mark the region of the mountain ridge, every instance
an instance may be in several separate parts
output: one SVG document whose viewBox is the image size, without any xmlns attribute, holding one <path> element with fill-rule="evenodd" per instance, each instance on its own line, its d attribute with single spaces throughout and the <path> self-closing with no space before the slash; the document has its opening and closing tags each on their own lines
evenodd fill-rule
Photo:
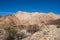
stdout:
<svg viewBox="0 0 60 40">
<path fill-rule="evenodd" d="M 60 16 L 57 15 L 51 12 L 50 12 L 47 14 L 36 12 L 37 13 L 33 12 L 35 13 L 21 12 L 17 12 L 16 14 L 5 16 L 0 16 L 0 40 L 60 40 L 59 36 L 60 38 L 60 30 L 59 32 L 60 28 Z M 11 34 L 12 34 L 12 35 L 11 36 Z"/>
<path fill-rule="evenodd" d="M 37 12 L 33 13 L 23 12 L 18 11 L 20 12 L 17 12 L 16 14 L 5 16 L 0 16 L 0 21 L 3 20 L 2 22 L 6 23 L 7 21 L 7 25 L 9 23 L 15 22 L 14 23 L 18 25 L 21 24 L 36 24 L 34 23 L 38 24 L 42 22 L 46 23 L 46 21 L 59 19 L 60 17 L 59 16 L 54 14 L 51 12 L 47 14 Z"/>
</svg>

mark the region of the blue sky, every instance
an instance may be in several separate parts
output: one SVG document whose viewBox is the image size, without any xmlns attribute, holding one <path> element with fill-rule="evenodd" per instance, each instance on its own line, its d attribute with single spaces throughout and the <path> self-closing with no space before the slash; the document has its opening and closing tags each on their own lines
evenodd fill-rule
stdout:
<svg viewBox="0 0 60 40">
<path fill-rule="evenodd" d="M 13 14 L 17 12 L 17 11 L 21 11 L 32 12 L 46 12 L 44 13 L 52 12 L 56 14 L 60 14 L 60 0 L 0 0 L 0 15 L 4 15 Z"/>
</svg>

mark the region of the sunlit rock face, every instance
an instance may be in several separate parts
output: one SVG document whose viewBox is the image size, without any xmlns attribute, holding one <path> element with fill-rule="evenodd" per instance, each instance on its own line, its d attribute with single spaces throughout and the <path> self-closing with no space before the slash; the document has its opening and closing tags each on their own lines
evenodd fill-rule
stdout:
<svg viewBox="0 0 60 40">
<path fill-rule="evenodd" d="M 49 14 L 45 13 L 35 12 L 30 13 L 28 12 L 19 12 L 21 11 L 17 12 L 18 13 L 14 15 L 19 19 L 21 24 L 35 24 L 44 23 L 42 22 L 46 23 L 52 20 L 55 20 L 59 18 L 59 16 L 54 14 L 51 12 L 47 13 Z"/>
<path fill-rule="evenodd" d="M 57 15 L 51 12 L 47 13 L 37 12 L 33 12 L 29 13 L 31 12 L 25 12 L 20 11 L 16 12 L 16 14 L 4 16 L 0 16 L 0 40 L 60 40 L 60 15 Z"/>
<path fill-rule="evenodd" d="M 50 21 L 59 19 L 60 17 L 60 16 L 52 13 L 53 12 L 46 13 L 34 12 L 31 13 L 27 12 L 23 12 L 19 11 L 17 12 L 16 13 L 16 14 L 5 16 L 0 17 L 0 24 L 12 24 L 12 23 L 16 25 L 25 24 L 37 24 L 46 23 Z"/>
</svg>

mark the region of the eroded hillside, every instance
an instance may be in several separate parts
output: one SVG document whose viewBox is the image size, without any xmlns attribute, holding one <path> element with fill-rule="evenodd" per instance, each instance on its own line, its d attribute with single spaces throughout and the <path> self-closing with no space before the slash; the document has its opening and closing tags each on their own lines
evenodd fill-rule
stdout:
<svg viewBox="0 0 60 40">
<path fill-rule="evenodd" d="M 21 11 L 17 12 L 16 14 L 5 16 L 0 16 L 0 40 L 60 40 L 60 15 L 57 15 L 51 12 L 50 12 L 46 14 L 47 13 L 33 12 L 32 13 L 26 12 L 19 12 Z"/>
</svg>

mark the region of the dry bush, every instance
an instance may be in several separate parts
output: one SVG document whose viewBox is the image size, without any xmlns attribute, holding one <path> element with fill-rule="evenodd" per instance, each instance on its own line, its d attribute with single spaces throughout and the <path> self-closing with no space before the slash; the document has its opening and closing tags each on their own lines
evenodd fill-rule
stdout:
<svg viewBox="0 0 60 40">
<path fill-rule="evenodd" d="M 18 25 L 17 27 L 21 30 L 26 28 L 26 25 Z"/>
<path fill-rule="evenodd" d="M 24 33 L 19 33 L 18 35 L 17 33 L 17 38 L 18 40 L 22 40 L 22 39 L 27 37 L 28 36 Z"/>
<path fill-rule="evenodd" d="M 8 35 L 6 39 L 7 40 L 14 40 L 16 35 L 17 35 L 17 30 L 13 27 L 8 27 L 4 29 L 7 31 Z"/>
<path fill-rule="evenodd" d="M 60 28 L 60 25 L 57 25 L 57 28 Z"/>
<path fill-rule="evenodd" d="M 36 25 L 28 25 L 27 29 L 27 33 L 28 32 L 34 33 L 40 30 L 39 26 L 35 24 Z"/>
</svg>

